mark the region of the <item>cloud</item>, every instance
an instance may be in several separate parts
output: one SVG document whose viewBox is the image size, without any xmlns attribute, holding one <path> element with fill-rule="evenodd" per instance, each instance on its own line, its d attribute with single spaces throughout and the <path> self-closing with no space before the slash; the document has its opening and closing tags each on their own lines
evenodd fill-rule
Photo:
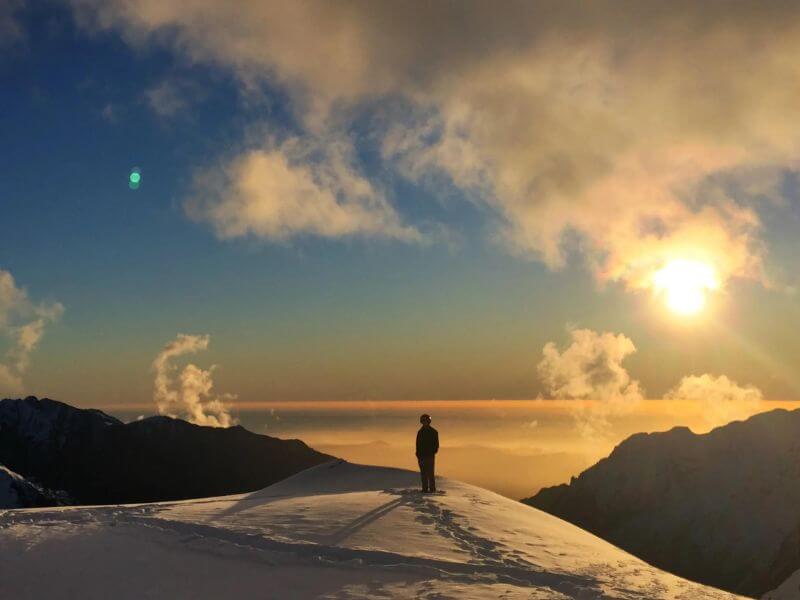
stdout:
<svg viewBox="0 0 800 600">
<path fill-rule="evenodd" d="M 192 423 L 217 427 L 228 427 L 236 423 L 230 413 L 227 402 L 236 398 L 231 393 L 218 396 L 212 394 L 213 382 L 212 375 L 215 365 L 206 371 L 190 363 L 178 372 L 177 378 L 173 377 L 178 368 L 172 363 L 175 359 L 188 354 L 194 354 L 207 349 L 210 341 L 209 335 L 194 335 L 178 334 L 176 338 L 165 346 L 153 362 L 153 368 L 155 372 L 154 391 L 154 398 L 160 414 L 176 418 L 182 418 Z"/>
<path fill-rule="evenodd" d="M 594 402 L 576 404 L 573 414 L 581 434 L 587 437 L 603 436 L 610 425 L 609 417 L 629 413 L 644 398 L 639 382 L 632 379 L 622 364 L 625 358 L 636 351 L 633 342 L 622 334 L 600 333 L 587 329 L 574 329 L 570 331 L 571 344 L 561 352 L 552 341 L 543 347 L 543 357 L 538 366 L 538 374 L 549 396 L 554 399 L 589 400 Z"/>
<path fill-rule="evenodd" d="M 132 44 L 165 43 L 189 60 L 220 66 L 234 72 L 248 89 L 264 81 L 285 88 L 304 129 L 315 133 L 352 116 L 362 104 L 399 97 L 408 106 L 407 119 L 400 128 L 372 124 L 374 135 L 387 138 L 383 154 L 391 167 L 412 178 L 438 172 L 494 210 L 504 242 L 515 252 L 536 257 L 554 269 L 564 266 L 573 250 L 582 254 L 599 281 L 617 281 L 631 289 L 648 288 L 652 273 L 670 257 L 711 262 L 723 283 L 731 276 L 764 280 L 759 206 L 723 184 L 726 177 L 773 169 L 794 169 L 800 156 L 796 98 L 790 85 L 800 74 L 800 13 L 793 4 L 779 1 L 643 3 L 611 1 L 519 2 L 498 7 L 481 1 L 459 6 L 435 2 L 372 3 L 315 1 L 226 3 L 208 0 L 73 0 L 79 21 L 89 28 L 119 30 Z M 266 151 L 234 161 L 237 168 L 255 164 L 282 165 L 281 157 Z M 311 223 L 299 231 L 325 236 L 325 228 Z M 308 175 L 295 173 L 289 180 L 308 181 Z M 365 229 L 353 226 L 336 229 L 361 233 Z M 305 213 L 305 205 L 294 201 L 292 209 Z"/>
<path fill-rule="evenodd" d="M 166 80 L 157 85 L 146 90 L 144 94 L 147 103 L 153 112 L 160 117 L 171 117 L 184 110 L 188 104 L 183 92 L 176 83 Z"/>
<path fill-rule="evenodd" d="M 576 402 L 572 413 L 581 434 L 588 438 L 605 437 L 611 425 L 610 418 L 630 413 L 644 397 L 639 381 L 634 380 L 623 365 L 624 360 L 637 350 L 631 340 L 623 334 L 600 333 L 587 329 L 574 329 L 570 331 L 571 343 L 562 351 L 551 341 L 543 347 L 543 357 L 538 366 L 538 375 L 549 398 L 592 402 Z M 723 425 L 732 421 L 747 418 L 759 410 L 763 397 L 762 391 L 753 386 L 741 386 L 724 375 L 707 374 L 684 376 L 677 385 L 664 395 L 665 400 L 696 402 L 701 407 L 703 418 L 712 426 Z"/>
<path fill-rule="evenodd" d="M 42 338 L 47 324 L 59 319 L 63 312 L 63 306 L 58 303 L 33 303 L 24 289 L 18 287 L 12 275 L 7 271 L 0 269 L 0 336 L 6 339 L 8 348 L 0 365 L 0 393 L 21 393 L 24 388 L 23 377 L 30 365 L 32 355 Z"/>
<path fill-rule="evenodd" d="M 693 375 L 683 377 L 679 383 L 663 397 L 668 400 L 685 400 L 700 403 L 703 409 L 703 415 L 706 421 L 712 426 L 723 425 L 732 421 L 746 419 L 758 411 L 763 398 L 762 392 L 754 386 L 741 386 L 724 375 L 718 376 L 707 373 L 699 376 Z"/>
<path fill-rule="evenodd" d="M 261 147 L 245 152 L 220 168 L 204 172 L 196 178 L 196 193 L 185 205 L 186 212 L 192 219 L 210 223 L 219 237 L 225 239 L 249 236 L 264 239 L 281 241 L 300 235 L 312 235 L 329 238 L 338 238 L 348 236 L 383 237 L 411 241 L 421 241 L 421 235 L 416 229 L 403 225 L 397 214 L 381 193 L 366 179 L 358 173 L 353 165 L 351 146 L 344 140 L 329 140 L 320 144 L 293 137 L 280 144 L 266 143 Z"/>
</svg>

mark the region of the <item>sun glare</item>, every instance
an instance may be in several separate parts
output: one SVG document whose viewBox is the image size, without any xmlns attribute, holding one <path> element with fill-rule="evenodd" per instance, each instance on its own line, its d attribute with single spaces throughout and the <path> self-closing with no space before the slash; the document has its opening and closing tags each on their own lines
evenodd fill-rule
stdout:
<svg viewBox="0 0 800 600">
<path fill-rule="evenodd" d="M 671 261 L 654 274 L 653 281 L 656 292 L 663 296 L 669 309 L 680 315 L 694 315 L 703 309 L 705 305 L 707 292 L 719 288 L 719 283 L 714 268 L 708 263 L 681 259 Z"/>
</svg>

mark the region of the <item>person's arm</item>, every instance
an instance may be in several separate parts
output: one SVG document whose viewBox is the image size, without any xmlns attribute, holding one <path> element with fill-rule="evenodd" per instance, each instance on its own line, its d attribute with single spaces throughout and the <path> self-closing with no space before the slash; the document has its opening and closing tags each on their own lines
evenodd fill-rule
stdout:
<svg viewBox="0 0 800 600">
<path fill-rule="evenodd" d="M 434 454 L 438 453 L 439 446 L 439 442 L 438 431 L 434 431 Z"/>
<path fill-rule="evenodd" d="M 422 430 L 419 430 L 416 437 L 416 456 L 419 458 L 421 455 L 421 448 L 422 442 L 421 438 Z"/>
</svg>

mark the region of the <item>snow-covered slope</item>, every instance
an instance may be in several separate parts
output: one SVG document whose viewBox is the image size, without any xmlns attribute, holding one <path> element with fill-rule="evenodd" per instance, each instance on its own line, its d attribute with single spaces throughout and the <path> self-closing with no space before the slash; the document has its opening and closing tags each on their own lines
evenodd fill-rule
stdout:
<svg viewBox="0 0 800 600">
<path fill-rule="evenodd" d="M 470 485 L 442 478 L 440 495 L 419 495 L 416 472 L 332 462 L 320 465 L 252 494 L 157 504 L 0 511 L 0 571 L 3 593 L 10 598 L 324 598 L 416 598 L 557 599 L 561 598 L 728 599 L 735 596 L 666 574 L 588 533 L 543 512 Z"/>
<path fill-rule="evenodd" d="M 0 509 L 15 508 L 22 508 L 36 506 L 42 506 L 53 503 L 43 494 L 32 484 L 16 473 L 0 465 Z"/>
</svg>

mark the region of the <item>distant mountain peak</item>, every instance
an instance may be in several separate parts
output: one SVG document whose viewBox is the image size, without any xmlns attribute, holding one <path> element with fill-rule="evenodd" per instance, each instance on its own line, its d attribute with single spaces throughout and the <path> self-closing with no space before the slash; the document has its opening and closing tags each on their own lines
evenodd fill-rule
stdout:
<svg viewBox="0 0 800 600">
<path fill-rule="evenodd" d="M 0 414 L 13 410 L 20 412 L 27 411 L 33 411 L 44 415 L 85 413 L 93 415 L 107 424 L 122 424 L 120 420 L 98 409 L 81 409 L 62 402 L 45 397 L 40 399 L 35 396 L 28 396 L 23 399 L 14 399 L 8 398 L 0 400 Z"/>
</svg>

